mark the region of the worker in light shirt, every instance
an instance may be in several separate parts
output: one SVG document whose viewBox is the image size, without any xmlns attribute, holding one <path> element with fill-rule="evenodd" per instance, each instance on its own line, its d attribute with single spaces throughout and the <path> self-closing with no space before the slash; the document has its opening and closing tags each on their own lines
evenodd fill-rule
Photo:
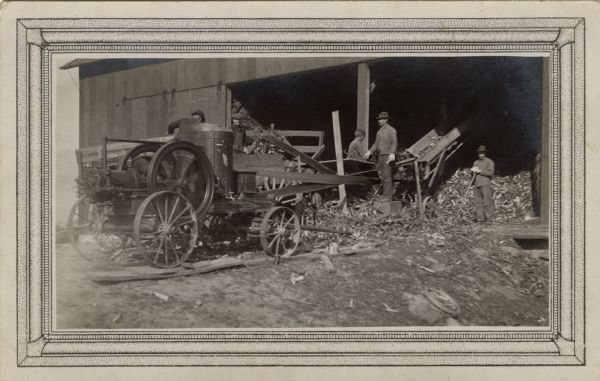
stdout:
<svg viewBox="0 0 600 381">
<path fill-rule="evenodd" d="M 368 159 L 373 153 L 378 153 L 377 168 L 383 184 L 383 201 L 392 201 L 394 189 L 392 179 L 392 170 L 391 163 L 395 161 L 395 155 L 397 148 L 397 133 L 394 127 L 388 124 L 389 116 L 387 112 L 380 112 L 377 118 L 379 126 L 375 141 L 372 147 L 365 153 L 364 158 Z"/>
<path fill-rule="evenodd" d="M 357 129 L 355 132 L 355 139 L 350 143 L 348 150 L 347 157 L 351 159 L 362 160 L 366 152 L 365 141 L 364 143 L 365 137 L 365 132 L 361 129 Z"/>
<path fill-rule="evenodd" d="M 477 150 L 479 159 L 475 161 L 471 170 L 474 174 L 474 202 L 477 222 L 491 221 L 492 217 L 493 207 L 492 198 L 491 179 L 494 173 L 495 165 L 493 161 L 487 157 L 487 150 L 486 146 L 482 145 Z"/>
</svg>

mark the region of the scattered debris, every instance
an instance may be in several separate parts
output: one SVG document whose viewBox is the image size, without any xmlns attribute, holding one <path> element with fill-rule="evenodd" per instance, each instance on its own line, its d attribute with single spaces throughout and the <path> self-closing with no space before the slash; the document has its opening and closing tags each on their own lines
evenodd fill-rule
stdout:
<svg viewBox="0 0 600 381">
<path fill-rule="evenodd" d="M 521 250 L 517 248 L 510 246 L 503 245 L 498 247 L 498 249 L 503 252 L 510 255 L 517 255 L 521 253 Z"/>
<path fill-rule="evenodd" d="M 430 273 L 434 274 L 437 272 L 433 270 L 424 266 L 417 264 L 416 265 L 416 266 Z"/>
<path fill-rule="evenodd" d="M 434 307 L 447 314 L 452 317 L 454 317 L 460 314 L 460 308 L 454 299 L 446 293 L 440 290 L 430 288 L 425 291 L 424 295 L 431 303 Z"/>
<path fill-rule="evenodd" d="M 156 297 L 160 299 L 164 302 L 167 302 L 169 300 L 169 296 L 158 292 L 152 292 L 152 294 Z"/>
<path fill-rule="evenodd" d="M 320 256 L 322 262 L 329 273 L 334 273 L 337 271 L 335 267 L 331 261 L 328 256 L 323 254 L 323 255 Z"/>
<path fill-rule="evenodd" d="M 194 305 L 195 307 L 199 307 L 203 305 L 203 302 L 200 300 L 196 300 L 198 301 L 195 301 Z"/>
<path fill-rule="evenodd" d="M 385 303 L 383 303 L 384 306 L 386 311 L 388 312 L 392 312 L 397 313 L 400 311 L 391 308 Z"/>
<path fill-rule="evenodd" d="M 435 233 L 425 233 L 425 237 L 429 238 L 428 243 L 433 246 L 444 246 L 446 245 L 444 236 L 437 232 L 433 232 Z"/>
<path fill-rule="evenodd" d="M 113 324 L 114 323 L 118 322 L 121 318 L 122 317 L 122 313 L 119 312 L 112 320 Z"/>
<path fill-rule="evenodd" d="M 305 279 L 305 277 L 303 274 L 299 274 L 293 273 L 290 276 L 290 280 L 292 284 L 296 284 L 296 283 Z"/>
<path fill-rule="evenodd" d="M 339 246 L 336 242 L 332 242 L 329 246 L 329 254 L 334 255 L 339 253 Z"/>
<path fill-rule="evenodd" d="M 479 256 L 486 256 L 488 254 L 486 250 L 476 247 L 470 249 L 471 253 L 472 253 Z"/>
<path fill-rule="evenodd" d="M 351 248 L 352 251 L 355 251 L 363 249 L 371 249 L 375 247 L 377 245 L 371 242 L 365 242 L 361 241 L 353 245 Z"/>
<path fill-rule="evenodd" d="M 351 308 L 352 308 L 354 307 L 354 303 L 353 299 L 350 299 L 349 304 L 348 302 L 348 307 Z"/>
</svg>

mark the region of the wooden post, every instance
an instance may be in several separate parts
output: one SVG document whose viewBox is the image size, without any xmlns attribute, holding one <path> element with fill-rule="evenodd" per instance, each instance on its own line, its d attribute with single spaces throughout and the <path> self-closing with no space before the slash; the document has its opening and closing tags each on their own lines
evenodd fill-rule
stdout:
<svg viewBox="0 0 600 381">
<path fill-rule="evenodd" d="M 231 90 L 225 85 L 221 81 L 217 86 L 217 108 L 218 106 L 217 117 L 218 123 L 226 129 L 231 131 Z"/>
<path fill-rule="evenodd" d="M 344 175 L 343 155 L 341 135 L 339 117 L 339 111 L 337 110 L 332 112 L 333 132 L 334 136 L 335 150 L 337 170 L 337 175 Z M 347 205 L 345 201 L 346 195 L 345 185 L 338 185 L 340 199 L 340 203 L 343 203 L 343 207 L 342 211 L 345 215 L 347 212 Z"/>
<path fill-rule="evenodd" d="M 362 63 L 358 65 L 357 95 L 357 129 L 362 129 L 365 133 L 364 145 L 366 149 L 368 149 L 369 131 L 369 114 L 370 92 L 370 71 L 367 63 Z"/>
<path fill-rule="evenodd" d="M 424 220 L 424 213 L 422 201 L 421 186 L 420 182 L 419 167 L 417 162 L 415 159 L 414 164 L 415 175 L 417 190 L 417 200 L 419 208 L 420 218 L 422 220 Z"/>
<path fill-rule="evenodd" d="M 441 153 L 435 168 L 431 176 L 431 178 L 429 182 L 429 188 L 431 188 L 432 187 L 436 179 L 439 175 L 438 171 L 439 172 L 443 162 L 444 162 L 444 157 L 447 150 L 446 149 Z"/>
<path fill-rule="evenodd" d="M 232 129 L 232 120 L 231 116 L 232 102 L 232 94 L 230 88 L 227 86 L 225 86 L 226 97 L 225 102 L 225 126 L 227 130 L 231 131 Z"/>
</svg>

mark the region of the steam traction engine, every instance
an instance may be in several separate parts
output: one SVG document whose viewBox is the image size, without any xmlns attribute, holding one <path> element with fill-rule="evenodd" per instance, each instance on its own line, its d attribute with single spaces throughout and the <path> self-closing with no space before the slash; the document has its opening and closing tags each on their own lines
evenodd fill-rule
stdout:
<svg viewBox="0 0 600 381">
<path fill-rule="evenodd" d="M 211 238 L 227 229 L 241 236 L 259 238 L 264 252 L 273 256 L 292 255 L 298 247 L 301 229 L 315 230 L 301 225 L 299 216 L 291 206 L 302 198 L 302 193 L 335 187 L 343 183 L 365 184 L 369 179 L 347 176 L 337 176 L 329 169 L 274 137 L 266 135 L 262 138 L 299 162 L 296 170 L 285 169 L 281 155 L 270 155 L 270 164 L 238 171 L 233 170 L 233 133 L 218 126 L 184 119 L 174 136 L 140 140 L 106 138 L 102 146 L 78 151 L 80 168 L 79 187 L 81 197 L 71 209 L 68 224 L 71 241 L 79 253 L 89 259 L 101 252 L 113 256 L 126 251 L 134 250 L 150 264 L 159 267 L 175 267 L 186 261 L 197 246 L 210 245 Z M 312 168 L 313 173 L 302 173 L 302 163 Z M 249 160 L 255 155 L 238 155 L 236 160 Z M 255 184 L 259 178 L 266 186 L 261 189 Z M 270 171 L 268 167 L 274 165 L 278 168 Z"/>
<path fill-rule="evenodd" d="M 80 236 L 87 231 L 105 252 L 114 253 L 135 245 L 136 251 L 152 265 L 160 267 L 178 266 L 188 258 L 199 243 L 199 235 L 207 235 L 234 214 L 242 214 L 237 220 L 251 225 L 258 214 L 263 218 L 258 233 L 266 253 L 273 255 L 292 254 L 299 242 L 300 222 L 295 212 L 290 208 L 278 206 L 275 198 L 245 194 L 251 189 L 246 187 L 244 192 L 237 192 L 232 164 L 233 156 L 232 148 L 233 134 L 215 125 L 198 123 L 186 120 L 182 122 L 175 136 L 166 142 L 164 138 L 146 140 L 106 139 L 102 147 L 100 169 L 93 163 L 82 169 L 78 182 L 82 196 L 72 208 L 69 219 L 70 240 L 82 255 L 90 258 L 97 249 L 88 250 Z M 113 155 L 121 159 L 112 163 L 107 144 L 117 142 L 111 149 Z M 129 148 L 124 154 L 118 150 L 119 145 Z"/>
</svg>

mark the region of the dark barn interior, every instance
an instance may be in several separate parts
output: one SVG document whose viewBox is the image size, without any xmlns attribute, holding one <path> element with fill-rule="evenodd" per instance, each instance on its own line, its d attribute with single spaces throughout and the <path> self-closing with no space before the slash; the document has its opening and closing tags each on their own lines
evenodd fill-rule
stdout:
<svg viewBox="0 0 600 381">
<path fill-rule="evenodd" d="M 276 129 L 289 130 L 317 130 L 324 131 L 324 142 L 326 149 L 322 159 L 335 159 L 335 154 L 332 127 L 332 111 L 339 110 L 341 132 L 344 149 L 353 140 L 356 123 L 356 82 L 357 72 L 356 67 L 349 66 L 335 69 L 287 76 L 250 82 L 231 86 L 233 98 L 240 100 L 250 112 L 252 116 L 266 126 L 274 123 Z M 292 143 L 300 145 L 307 144 L 315 144 L 307 137 L 294 137 Z"/>
<path fill-rule="evenodd" d="M 542 58 L 512 57 L 431 57 L 406 58 L 382 59 L 370 64 L 371 78 L 369 142 L 373 142 L 377 130 L 376 115 L 383 110 L 390 112 L 390 124 L 396 128 L 400 148 L 407 148 L 433 128 L 443 133 L 462 123 L 468 123 L 470 127 L 464 139 L 464 145 L 449 165 L 470 166 L 475 158 L 474 150 L 481 144 L 485 144 L 496 162 L 498 174 L 508 174 L 531 169 L 535 155 L 540 151 L 542 102 Z M 233 97 L 239 99 L 255 118 L 266 126 L 274 123 L 277 129 L 298 130 L 325 130 L 326 159 L 334 159 L 331 112 L 339 109 L 344 149 L 352 142 L 356 121 L 356 67 L 348 66 L 339 68 L 247 82 L 230 86 Z M 297 144 L 305 144 L 298 137 Z"/>
</svg>

